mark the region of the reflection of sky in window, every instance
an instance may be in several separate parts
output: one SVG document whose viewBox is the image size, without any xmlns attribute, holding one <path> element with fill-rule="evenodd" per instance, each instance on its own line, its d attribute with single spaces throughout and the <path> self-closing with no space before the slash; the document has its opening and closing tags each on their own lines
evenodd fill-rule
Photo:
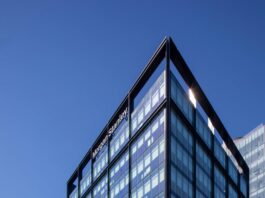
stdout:
<svg viewBox="0 0 265 198">
<path fill-rule="evenodd" d="M 161 74 L 165 68 L 166 64 L 166 63 L 165 59 L 163 59 L 159 66 L 158 66 L 154 72 L 148 80 L 141 89 L 139 93 L 137 95 L 133 100 L 133 106 L 134 108 L 137 107 L 150 88 L 152 87 L 154 83 Z"/>
</svg>

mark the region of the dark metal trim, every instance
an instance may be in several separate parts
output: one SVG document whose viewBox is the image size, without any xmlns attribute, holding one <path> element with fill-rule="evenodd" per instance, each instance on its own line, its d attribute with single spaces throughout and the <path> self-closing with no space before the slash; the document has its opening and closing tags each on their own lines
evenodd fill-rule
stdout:
<svg viewBox="0 0 265 198">
<path fill-rule="evenodd" d="M 128 164 L 129 168 L 128 167 L 129 171 L 128 169 L 129 173 L 129 177 L 128 175 L 129 179 L 128 188 L 129 198 L 131 198 L 131 181 L 130 183 L 131 179 L 131 156 L 130 158 L 131 154 L 131 147 L 129 143 L 128 144 L 128 149 L 129 157 L 128 161 L 129 165 Z M 133 108 L 131 100 L 130 92 L 129 94 L 128 105 L 128 110 L 129 114 L 128 118 L 129 132 L 129 140 L 130 140 L 132 136 L 131 123 L 131 111 Z"/>
<path fill-rule="evenodd" d="M 199 102 L 205 112 L 211 120 L 211 121 L 218 132 L 235 158 L 246 174 L 249 174 L 249 169 L 246 163 L 238 150 L 228 132 L 221 121 L 219 117 L 213 108 L 197 81 L 188 67 L 172 40 L 173 39 L 170 39 L 171 47 L 171 59 L 175 65 L 184 80 L 187 84 L 193 91 L 197 101 Z"/>
<path fill-rule="evenodd" d="M 165 53 L 166 59 L 166 73 L 165 71 L 166 76 L 165 78 L 166 90 L 165 88 L 167 101 L 166 108 L 166 117 L 165 128 L 166 126 L 165 133 L 165 198 L 167 198 L 171 197 L 170 195 L 171 173 L 171 165 L 170 167 L 171 157 L 170 141 L 171 135 L 171 126 L 170 122 L 171 118 L 171 110 L 170 112 L 171 107 L 170 104 L 171 104 L 170 100 L 171 96 L 171 81 L 170 62 L 170 45 L 169 38 L 167 38 L 166 51 L 166 55 Z"/>
</svg>

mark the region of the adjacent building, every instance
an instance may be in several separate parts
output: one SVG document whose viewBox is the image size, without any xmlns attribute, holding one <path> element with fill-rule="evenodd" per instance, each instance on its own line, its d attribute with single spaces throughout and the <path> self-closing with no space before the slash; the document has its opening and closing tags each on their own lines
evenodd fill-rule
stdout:
<svg viewBox="0 0 265 198">
<path fill-rule="evenodd" d="M 265 135 L 265 125 L 261 124 L 250 132 L 244 136 L 236 139 L 234 141 L 249 167 L 250 173 L 249 177 L 250 193 L 250 197 L 253 198 L 264 198 L 265 196 L 265 139 L 264 141 Z"/>
<path fill-rule="evenodd" d="M 249 171 L 248 167 L 223 124 L 177 49 L 171 38 L 166 38 L 162 42 L 129 92 L 79 164 L 67 183 L 67 198 L 169 198 L 205 198 L 209 197 L 222 198 L 249 198 Z M 220 144 L 224 141 L 232 157 L 229 157 Z"/>
</svg>

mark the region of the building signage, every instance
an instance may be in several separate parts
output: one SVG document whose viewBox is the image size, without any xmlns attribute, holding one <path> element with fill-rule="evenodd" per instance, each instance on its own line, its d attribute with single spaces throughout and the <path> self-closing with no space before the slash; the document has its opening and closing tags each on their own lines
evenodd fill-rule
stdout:
<svg viewBox="0 0 265 198">
<path fill-rule="evenodd" d="M 108 130 L 105 136 L 101 142 L 95 150 L 93 151 L 92 156 L 94 159 L 98 153 L 107 142 L 110 137 L 111 137 L 114 132 L 118 127 L 123 120 L 127 117 L 128 112 L 128 108 L 126 107 L 124 111 L 121 113 L 116 121 Z"/>
</svg>

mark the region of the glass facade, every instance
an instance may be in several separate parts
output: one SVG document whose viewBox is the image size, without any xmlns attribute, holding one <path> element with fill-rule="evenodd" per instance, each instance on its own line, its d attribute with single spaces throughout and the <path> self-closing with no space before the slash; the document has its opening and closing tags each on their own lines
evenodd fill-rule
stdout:
<svg viewBox="0 0 265 198">
<path fill-rule="evenodd" d="M 91 166 L 91 165 L 90 161 L 86 166 L 86 171 L 84 168 L 83 170 L 84 172 L 82 174 L 83 176 L 80 182 L 80 194 L 83 195 L 90 186 L 92 182 Z"/>
<path fill-rule="evenodd" d="M 95 179 L 103 172 L 106 167 L 108 163 L 108 147 L 109 146 L 105 145 L 96 157 L 94 162 L 93 165 L 93 178 Z"/>
<path fill-rule="evenodd" d="M 113 197 L 122 198 L 128 198 L 129 196 L 129 190 L 128 186 L 129 182 L 129 156 L 128 152 L 129 151 L 125 152 L 110 170 L 110 184 L 109 182 L 110 188 L 110 198 L 115 198 Z"/>
<path fill-rule="evenodd" d="M 203 196 L 202 197 L 211 197 L 212 188 L 211 181 L 211 174 L 212 162 L 210 159 L 210 158 L 198 143 L 196 143 L 196 186 L 197 188 L 196 193 L 196 197 L 200 197 L 202 194 Z"/>
<path fill-rule="evenodd" d="M 224 175 L 219 169 L 218 167 L 214 166 L 214 188 L 215 194 L 214 192 L 214 197 L 219 198 L 225 198 L 226 192 L 226 179 Z"/>
<path fill-rule="evenodd" d="M 110 160 L 112 160 L 119 152 L 129 140 L 129 130 L 128 121 L 124 120 L 120 127 L 117 130 L 113 135 L 111 140 L 110 141 Z"/>
<path fill-rule="evenodd" d="M 234 188 L 230 185 L 229 184 L 228 193 L 228 198 L 238 198 L 238 194 Z"/>
<path fill-rule="evenodd" d="M 240 182 L 242 187 L 238 185 L 238 179 L 239 171 L 235 166 L 222 147 L 221 144 L 213 134 L 198 110 L 193 107 L 186 92 L 182 88 L 173 74 L 171 74 L 171 96 L 177 111 L 171 110 L 171 197 L 177 197 L 184 198 L 188 197 L 204 198 L 213 197 L 217 198 L 232 197 L 239 197 L 238 192 L 232 187 L 227 193 L 226 186 L 227 182 L 232 181 L 237 185 L 238 189 L 242 188 L 242 197 L 247 197 L 247 187 L 246 182 Z M 181 112 L 183 116 L 178 116 L 176 112 Z M 229 176 L 228 180 L 226 176 L 227 171 Z M 194 134 L 193 130 L 196 131 L 197 135 Z M 244 179 L 243 175 L 240 176 Z M 227 159 L 229 163 L 227 164 Z"/>
<path fill-rule="evenodd" d="M 103 178 L 101 178 L 99 182 L 94 186 L 93 191 L 93 197 L 96 198 L 104 198 L 108 197 L 108 178 L 106 174 Z"/>
<path fill-rule="evenodd" d="M 174 76 L 175 75 L 171 74 L 171 96 L 175 103 L 186 117 L 192 124 L 193 122 L 193 109 L 192 105 L 186 98 L 187 96 L 185 92 Z"/>
<path fill-rule="evenodd" d="M 134 135 L 137 131 L 143 124 L 146 120 L 154 111 L 165 98 L 165 72 L 162 72 L 162 73 L 159 77 L 151 87 L 147 93 L 142 99 L 137 107 L 136 106 L 134 110 L 131 115 L 132 119 L 132 135 Z"/>
<path fill-rule="evenodd" d="M 179 82 L 177 78 L 165 64 L 158 64 L 162 69 L 157 76 L 153 75 L 156 71 L 146 77 L 145 81 L 152 79 L 150 86 L 143 92 L 144 84 L 136 88 L 136 93 L 129 92 L 128 97 L 117 111 L 114 116 L 87 155 L 91 157 L 86 162 L 85 169 L 83 164 L 79 167 L 74 178 L 78 181 L 68 184 L 68 191 L 67 198 L 163 198 L 167 197 L 178 198 L 231 198 L 248 198 L 248 176 L 241 172 L 227 154 L 219 141 L 211 131 L 201 113 L 190 101 L 188 93 Z M 126 115 L 121 115 L 126 108 Z M 135 102 L 137 97 L 139 103 Z"/>
<path fill-rule="evenodd" d="M 216 158 L 223 167 L 224 169 L 226 166 L 226 154 L 221 145 L 215 137 L 214 146 L 214 154 Z"/>
<path fill-rule="evenodd" d="M 151 124 L 137 139 L 132 145 L 131 152 L 132 165 L 131 174 L 131 180 L 132 198 L 149 197 L 163 197 L 164 187 L 164 161 L 165 141 L 164 137 L 165 125 L 165 115 L 163 111 Z"/>
<path fill-rule="evenodd" d="M 248 164 L 250 169 L 249 181 L 249 185 L 250 197 L 253 198 L 261 198 L 265 197 L 265 144 L 264 137 L 265 139 L 264 133 L 265 135 L 265 126 L 263 125 L 259 125 L 259 126 L 243 137 L 239 138 L 235 140 L 235 144 L 236 144 L 243 157 Z M 247 193 L 247 183 L 246 178 L 241 176 L 240 179 L 240 188 L 242 193 L 245 194 Z"/>
<path fill-rule="evenodd" d="M 192 185 L 193 177 L 193 164 L 192 160 L 193 152 L 193 138 L 190 131 L 188 130 L 174 111 L 171 111 L 171 135 L 172 133 L 171 140 L 171 190 L 172 188 L 171 197 L 179 197 L 180 194 L 184 197 L 193 197 L 193 189 Z"/>
<path fill-rule="evenodd" d="M 201 115 L 200 116 L 199 112 L 196 112 L 196 130 L 199 135 L 203 140 L 209 148 L 211 148 L 212 142 L 212 134 L 209 128 L 206 123 L 203 119 Z"/>
</svg>

